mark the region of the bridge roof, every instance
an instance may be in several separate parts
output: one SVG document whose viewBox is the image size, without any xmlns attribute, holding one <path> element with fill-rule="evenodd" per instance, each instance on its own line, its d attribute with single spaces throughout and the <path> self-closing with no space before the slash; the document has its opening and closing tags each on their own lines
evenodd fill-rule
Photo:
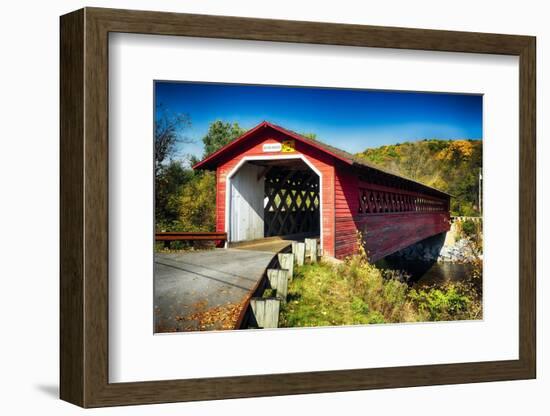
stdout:
<svg viewBox="0 0 550 416">
<path fill-rule="evenodd" d="M 265 128 L 270 128 L 301 142 L 318 149 L 338 160 L 346 164 L 362 169 L 368 169 L 380 172 L 389 177 L 396 178 L 406 183 L 411 185 L 415 188 L 419 188 L 429 193 L 434 194 L 451 197 L 452 195 L 401 175 L 392 172 L 379 166 L 368 162 L 363 159 L 343 150 L 327 144 L 315 139 L 308 138 L 290 130 L 266 121 L 263 122 L 243 134 L 193 166 L 193 169 L 215 169 L 227 151 L 235 148 L 248 139 L 255 136 L 255 133 Z"/>
</svg>

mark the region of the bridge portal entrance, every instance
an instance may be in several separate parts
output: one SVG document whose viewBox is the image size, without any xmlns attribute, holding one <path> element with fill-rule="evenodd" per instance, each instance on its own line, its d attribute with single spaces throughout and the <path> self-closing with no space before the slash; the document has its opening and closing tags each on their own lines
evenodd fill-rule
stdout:
<svg viewBox="0 0 550 416">
<path fill-rule="evenodd" d="M 320 177 L 302 158 L 276 159 L 263 158 L 258 160 L 248 160 L 239 167 L 229 179 L 228 240 L 231 243 L 255 240 L 269 237 L 302 238 L 306 236 L 320 236 L 321 214 Z"/>
</svg>

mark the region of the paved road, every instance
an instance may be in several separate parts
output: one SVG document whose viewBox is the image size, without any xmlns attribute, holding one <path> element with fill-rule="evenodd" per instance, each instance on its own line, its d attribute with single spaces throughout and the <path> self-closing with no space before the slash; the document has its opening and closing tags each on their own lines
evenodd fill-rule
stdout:
<svg viewBox="0 0 550 416">
<path fill-rule="evenodd" d="M 216 249 L 202 251 L 178 253 L 155 253 L 154 297 L 155 301 L 155 332 L 190 331 L 196 330 L 225 329 L 240 310 L 243 300 L 257 284 L 275 253 L 271 252 L 236 249 Z"/>
</svg>

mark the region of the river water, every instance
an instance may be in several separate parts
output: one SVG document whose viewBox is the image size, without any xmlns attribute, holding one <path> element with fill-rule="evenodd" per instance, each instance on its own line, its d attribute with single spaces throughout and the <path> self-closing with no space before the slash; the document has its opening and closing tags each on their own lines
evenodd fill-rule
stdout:
<svg viewBox="0 0 550 416">
<path fill-rule="evenodd" d="M 376 263 L 379 268 L 399 271 L 403 271 L 410 276 L 408 282 L 412 287 L 419 288 L 434 286 L 439 286 L 445 283 L 452 282 L 462 282 L 467 281 L 471 278 L 473 267 L 470 263 L 463 264 L 444 262 L 425 262 L 416 260 L 394 259 L 383 259 Z"/>
</svg>

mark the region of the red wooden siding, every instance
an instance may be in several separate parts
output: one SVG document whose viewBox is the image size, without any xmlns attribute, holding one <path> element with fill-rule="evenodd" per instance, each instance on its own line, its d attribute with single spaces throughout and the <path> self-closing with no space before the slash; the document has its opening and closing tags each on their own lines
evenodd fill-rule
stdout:
<svg viewBox="0 0 550 416">
<path fill-rule="evenodd" d="M 335 194 L 335 257 L 340 258 L 353 254 L 357 247 L 357 233 L 356 216 L 358 208 L 358 179 L 351 169 L 343 166 L 336 167 Z"/>
<path fill-rule="evenodd" d="M 226 190 L 227 176 L 244 157 L 265 156 L 274 157 L 278 156 L 282 158 L 292 155 L 303 155 L 322 175 L 321 199 L 322 215 L 321 221 L 322 227 L 322 246 L 325 255 L 335 256 L 334 247 L 334 169 L 332 157 L 317 149 L 297 141 L 295 143 L 296 151 L 291 153 L 273 152 L 265 153 L 262 148 L 263 144 L 281 142 L 289 137 L 274 129 L 263 129 L 254 137 L 243 143 L 238 149 L 230 150 L 225 154 L 217 169 L 216 224 L 216 230 L 220 232 L 226 231 L 225 217 L 226 201 Z"/>
<path fill-rule="evenodd" d="M 448 210 L 448 199 L 438 198 L 420 193 L 391 187 L 372 184 L 359 180 L 358 176 L 350 169 L 340 165 L 336 170 L 335 191 L 335 218 L 336 222 L 335 245 L 335 256 L 340 259 L 354 253 L 357 247 L 357 231 L 361 232 L 366 242 L 366 247 L 370 261 L 375 261 L 426 238 L 450 230 L 450 218 Z"/>
<path fill-rule="evenodd" d="M 357 222 L 358 228 L 365 233 L 367 239 L 366 247 L 370 261 L 375 261 L 426 238 L 449 230 L 449 214 L 444 212 L 436 213 L 423 213 L 413 212 L 411 213 L 399 213 L 366 215 Z"/>
</svg>

